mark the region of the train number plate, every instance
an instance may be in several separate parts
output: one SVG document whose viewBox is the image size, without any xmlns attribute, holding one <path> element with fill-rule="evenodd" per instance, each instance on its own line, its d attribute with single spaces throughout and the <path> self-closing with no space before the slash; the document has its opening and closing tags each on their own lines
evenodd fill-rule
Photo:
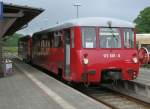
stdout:
<svg viewBox="0 0 150 109">
<path fill-rule="evenodd" d="M 120 58 L 121 57 L 120 54 L 116 54 L 115 53 L 111 54 L 103 54 L 103 57 L 106 58 Z"/>
</svg>

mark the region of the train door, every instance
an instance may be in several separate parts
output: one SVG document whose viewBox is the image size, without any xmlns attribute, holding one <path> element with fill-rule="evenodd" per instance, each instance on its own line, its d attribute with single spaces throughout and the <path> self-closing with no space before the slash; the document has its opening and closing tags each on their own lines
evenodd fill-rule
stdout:
<svg viewBox="0 0 150 109">
<path fill-rule="evenodd" d="M 70 44 L 71 40 L 70 42 L 70 29 L 68 29 L 64 31 L 64 37 L 65 41 L 64 48 L 64 54 L 65 64 L 64 62 L 65 68 L 64 66 L 65 70 L 65 75 L 66 79 L 69 79 L 70 75 L 70 46 L 71 48 Z"/>
</svg>

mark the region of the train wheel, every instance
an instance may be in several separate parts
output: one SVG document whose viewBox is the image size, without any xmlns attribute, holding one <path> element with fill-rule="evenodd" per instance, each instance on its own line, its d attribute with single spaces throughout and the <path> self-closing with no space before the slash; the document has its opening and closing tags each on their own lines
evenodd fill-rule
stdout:
<svg viewBox="0 0 150 109">
<path fill-rule="evenodd" d="M 90 83 L 88 82 L 84 82 L 84 86 L 88 88 L 90 85 Z"/>
</svg>

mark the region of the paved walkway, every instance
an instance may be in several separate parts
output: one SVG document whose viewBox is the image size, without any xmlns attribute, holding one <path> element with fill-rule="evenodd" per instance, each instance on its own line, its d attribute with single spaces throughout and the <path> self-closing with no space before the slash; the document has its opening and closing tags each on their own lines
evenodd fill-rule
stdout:
<svg viewBox="0 0 150 109">
<path fill-rule="evenodd" d="M 138 75 L 137 79 L 133 80 L 136 82 L 141 83 L 147 85 L 149 85 L 150 87 L 150 69 L 146 68 L 141 68 L 140 70 L 139 77 Z"/>
<path fill-rule="evenodd" d="M 0 109 L 109 109 L 102 104 L 90 98 L 71 88 L 67 86 L 52 78 L 40 71 L 39 71 L 32 67 L 19 61 L 15 61 L 15 66 L 13 70 L 13 74 L 10 75 L 4 78 L 0 78 Z"/>
</svg>

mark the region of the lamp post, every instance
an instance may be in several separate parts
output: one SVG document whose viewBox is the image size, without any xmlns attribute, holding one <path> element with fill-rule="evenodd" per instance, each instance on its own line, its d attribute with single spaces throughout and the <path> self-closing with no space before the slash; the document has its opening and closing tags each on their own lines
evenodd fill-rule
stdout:
<svg viewBox="0 0 150 109">
<path fill-rule="evenodd" d="M 77 10 L 76 11 L 76 17 L 79 18 L 79 7 L 82 6 L 79 2 L 77 2 L 74 4 L 74 8 L 75 6 Z"/>
<path fill-rule="evenodd" d="M 45 18 L 44 21 L 44 28 L 47 28 L 48 24 L 48 18 Z"/>
</svg>

